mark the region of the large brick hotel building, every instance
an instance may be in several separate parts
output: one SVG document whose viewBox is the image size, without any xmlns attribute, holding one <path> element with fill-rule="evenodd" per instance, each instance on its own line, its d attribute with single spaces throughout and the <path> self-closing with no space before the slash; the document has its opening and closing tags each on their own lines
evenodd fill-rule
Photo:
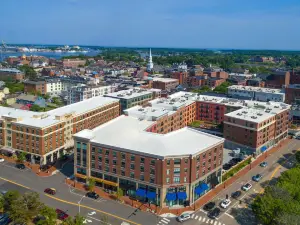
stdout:
<svg viewBox="0 0 300 225">
<path fill-rule="evenodd" d="M 0 137 L 1 153 L 14 153 L 23 152 L 27 153 L 27 160 L 34 163 L 43 164 L 49 163 L 54 161 L 64 153 L 66 149 L 72 147 L 74 143 L 73 140 L 72 135 L 84 129 L 92 129 L 114 118 L 118 117 L 120 113 L 119 100 L 105 97 L 97 97 L 59 108 L 46 112 L 34 112 L 5 107 L 0 107 Z"/>
<path fill-rule="evenodd" d="M 84 130 L 74 135 L 76 145 L 74 166 L 75 170 L 75 175 L 79 181 L 86 182 L 86 178 L 93 177 L 97 182 L 97 186 L 115 191 L 119 187 L 124 190 L 125 194 L 145 201 L 149 200 L 162 207 L 178 205 L 188 205 L 193 203 L 213 187 L 221 182 L 221 173 L 224 139 L 185 127 L 195 120 L 204 120 L 217 123 L 225 123 L 224 137 L 228 138 L 227 145 L 232 148 L 240 147 L 249 153 L 255 153 L 259 154 L 287 137 L 287 127 L 285 123 L 288 117 L 289 105 L 282 103 L 269 103 L 204 96 L 191 93 L 179 92 L 167 98 L 156 99 L 149 102 L 150 106 L 144 107 L 138 106 L 125 110 L 124 115 L 94 129 Z M 237 119 L 229 125 L 229 118 L 237 116 L 245 110 L 249 112 L 249 116 L 241 116 L 241 125 Z M 243 128 L 249 125 L 249 129 Z"/>
</svg>

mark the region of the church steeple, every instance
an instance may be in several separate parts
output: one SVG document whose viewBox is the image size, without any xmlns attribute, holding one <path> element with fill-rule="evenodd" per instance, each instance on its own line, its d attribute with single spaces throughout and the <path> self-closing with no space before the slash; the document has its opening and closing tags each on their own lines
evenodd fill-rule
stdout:
<svg viewBox="0 0 300 225">
<path fill-rule="evenodd" d="M 151 48 L 150 49 L 149 54 L 149 58 L 147 66 L 147 71 L 150 71 L 148 72 L 152 71 L 153 67 L 152 57 Z"/>
</svg>

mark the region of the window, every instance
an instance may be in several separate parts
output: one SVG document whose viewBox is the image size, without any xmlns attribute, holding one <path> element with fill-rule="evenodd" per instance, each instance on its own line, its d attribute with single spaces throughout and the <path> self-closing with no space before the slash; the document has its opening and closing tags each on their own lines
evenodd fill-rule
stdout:
<svg viewBox="0 0 300 225">
<path fill-rule="evenodd" d="M 102 149 L 99 148 L 98 150 L 98 154 L 102 154 Z"/>
<path fill-rule="evenodd" d="M 188 158 L 184 159 L 185 164 L 189 163 L 188 162 L 188 159 L 186 159 Z"/>
<path fill-rule="evenodd" d="M 179 165 L 181 163 L 181 159 L 174 159 L 174 165 Z"/>
<path fill-rule="evenodd" d="M 170 160 L 167 160 L 167 165 L 170 165 Z"/>
<path fill-rule="evenodd" d="M 141 163 L 145 163 L 145 158 L 142 158 L 140 159 Z"/>
<path fill-rule="evenodd" d="M 173 183 L 180 183 L 180 177 L 174 177 L 173 179 Z"/>
<path fill-rule="evenodd" d="M 170 169 L 167 169 L 167 175 L 171 174 L 170 173 Z"/>
<path fill-rule="evenodd" d="M 117 154 L 114 150 L 113 153 L 113 157 L 117 157 Z"/>
<path fill-rule="evenodd" d="M 166 183 L 169 183 L 170 182 L 170 178 L 166 178 Z"/>
<path fill-rule="evenodd" d="M 101 162 L 102 162 L 102 156 L 98 156 L 98 161 Z"/>
<path fill-rule="evenodd" d="M 174 174 L 179 174 L 180 172 L 180 168 L 174 168 Z"/>
<path fill-rule="evenodd" d="M 134 173 L 132 172 L 130 172 L 130 177 L 133 178 L 134 178 Z"/>
<path fill-rule="evenodd" d="M 155 160 L 151 160 L 150 164 L 153 166 L 155 165 Z"/>
<path fill-rule="evenodd" d="M 144 166 L 141 166 L 140 169 L 141 172 L 144 172 Z"/>
<path fill-rule="evenodd" d="M 116 165 L 117 163 L 117 161 L 115 160 L 113 160 L 113 165 Z"/>
<path fill-rule="evenodd" d="M 116 173 L 116 168 L 113 168 L 113 173 Z"/>
<path fill-rule="evenodd" d="M 150 174 L 153 175 L 155 174 L 155 170 L 154 169 L 150 169 Z"/>
<path fill-rule="evenodd" d="M 121 157 L 122 159 L 126 159 L 126 154 L 125 153 L 121 153 Z"/>
<path fill-rule="evenodd" d="M 186 184 L 187 180 L 187 177 L 184 177 L 184 181 Z"/>
<path fill-rule="evenodd" d="M 135 161 L 135 156 L 133 155 L 131 155 L 131 161 Z"/>
<path fill-rule="evenodd" d="M 125 171 L 122 170 L 121 172 L 121 176 L 125 176 Z"/>
<path fill-rule="evenodd" d="M 106 165 L 107 164 L 109 164 L 109 159 L 107 157 L 105 160 Z"/>
<path fill-rule="evenodd" d="M 140 175 L 140 180 L 143 181 L 144 181 L 144 175 Z"/>
<path fill-rule="evenodd" d="M 134 170 L 135 169 L 135 165 L 133 164 L 132 164 L 129 166 L 131 167 L 129 168 Z"/>
<path fill-rule="evenodd" d="M 94 154 L 95 150 L 95 147 L 92 147 L 92 151 Z"/>
<path fill-rule="evenodd" d="M 106 166 L 105 169 L 106 172 L 109 172 L 109 167 Z"/>
<path fill-rule="evenodd" d="M 150 183 L 154 183 L 155 179 L 154 181 L 154 178 L 150 178 Z"/>
<path fill-rule="evenodd" d="M 121 162 L 121 167 L 125 167 L 125 162 Z"/>
<path fill-rule="evenodd" d="M 105 153 L 105 155 L 109 155 L 109 150 L 106 150 Z"/>
</svg>

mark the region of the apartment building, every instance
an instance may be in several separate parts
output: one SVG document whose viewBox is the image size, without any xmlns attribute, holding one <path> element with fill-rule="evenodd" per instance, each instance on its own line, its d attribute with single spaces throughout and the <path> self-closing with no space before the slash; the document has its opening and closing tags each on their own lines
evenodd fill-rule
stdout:
<svg viewBox="0 0 300 225">
<path fill-rule="evenodd" d="M 152 87 L 157 89 L 166 90 L 168 91 L 173 90 L 179 85 L 179 81 L 178 79 L 168 78 L 162 78 L 157 77 L 153 78 L 153 80 Z"/>
<path fill-rule="evenodd" d="M 135 89 L 124 90 L 112 93 L 106 94 L 105 96 L 113 98 L 118 99 L 120 100 L 121 112 L 122 112 L 127 109 L 137 105 L 145 105 L 149 102 L 148 101 L 152 100 L 153 96 L 153 92 L 149 90 L 140 88 L 133 88 Z"/>
<path fill-rule="evenodd" d="M 74 140 L 76 144 L 74 152 L 74 166 L 76 181 L 85 182 L 89 178 L 93 178 L 96 182 L 96 186 L 114 191 L 116 191 L 118 187 L 122 189 L 124 194 L 138 200 L 155 204 L 161 207 L 184 206 L 191 205 L 212 188 L 221 182 L 221 171 L 224 139 L 185 127 L 169 133 L 163 134 L 155 133 L 148 131 L 155 122 L 147 120 L 146 117 L 152 118 L 152 114 L 157 112 L 147 111 L 144 119 L 123 115 L 111 121 L 92 130 L 84 130 L 74 135 Z"/>
<path fill-rule="evenodd" d="M 80 102 L 59 108 L 46 112 L 34 112 L 5 107 L 0 107 L 0 138 L 1 152 L 6 153 L 16 153 L 23 152 L 27 153 L 27 160 L 39 164 L 46 164 L 54 161 L 64 153 L 66 149 L 72 147 L 74 143 L 72 137 L 72 135 L 84 129 L 92 129 L 119 116 L 120 109 L 119 104 L 119 100 L 105 97 L 96 97 Z"/>
<path fill-rule="evenodd" d="M 226 139 L 226 145 L 230 148 L 240 148 L 249 153 L 249 154 L 254 153 L 258 154 L 262 153 L 284 139 L 288 137 L 288 132 L 289 112 L 290 106 L 286 104 L 282 103 L 278 104 L 274 103 L 269 103 L 267 108 L 243 108 L 232 112 L 225 115 L 224 122 L 224 136 Z"/>
<path fill-rule="evenodd" d="M 7 80 L 22 81 L 24 80 L 25 74 L 19 70 L 14 68 L 3 68 L 1 69 L 0 67 L 0 79 L 3 80 Z"/>
<path fill-rule="evenodd" d="M 179 85 L 183 85 L 187 84 L 188 72 L 184 71 L 174 71 L 173 73 L 172 71 L 171 78 L 176 79 L 178 80 L 179 84 Z"/>
<path fill-rule="evenodd" d="M 281 89 L 266 88 L 247 86 L 237 85 L 233 85 L 229 87 L 228 88 L 228 96 L 235 98 L 240 98 L 266 102 L 271 101 L 280 102 L 284 102 L 285 100 L 285 94 L 283 90 Z"/>
<path fill-rule="evenodd" d="M 110 86 L 106 86 L 94 85 L 96 86 L 81 84 L 76 86 L 75 86 L 68 89 L 68 104 L 72 104 L 81 101 L 83 101 L 90 98 L 98 96 L 103 96 L 112 92 L 112 87 Z"/>
<path fill-rule="evenodd" d="M 85 66 L 86 62 L 86 60 L 82 60 L 77 58 L 78 59 L 64 59 L 62 62 L 63 67 L 70 68 L 76 68 L 80 66 Z"/>
<path fill-rule="evenodd" d="M 299 104 L 300 102 L 300 84 L 290 84 L 292 85 L 288 85 L 285 89 L 286 97 L 286 103 L 291 104 Z"/>
<path fill-rule="evenodd" d="M 266 77 L 265 82 L 265 87 L 274 88 L 282 88 L 290 84 L 290 72 L 288 71 L 279 70 L 275 70 L 271 72 L 271 74 Z"/>
<path fill-rule="evenodd" d="M 47 94 L 47 86 L 46 81 L 42 80 L 38 81 L 31 81 L 30 80 L 22 82 L 24 83 L 24 92 L 27 93 L 36 93 Z"/>
</svg>

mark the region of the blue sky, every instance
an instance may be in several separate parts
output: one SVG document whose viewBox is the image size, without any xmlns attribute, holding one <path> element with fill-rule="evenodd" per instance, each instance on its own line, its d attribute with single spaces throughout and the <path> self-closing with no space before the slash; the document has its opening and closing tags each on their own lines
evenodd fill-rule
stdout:
<svg viewBox="0 0 300 225">
<path fill-rule="evenodd" d="M 300 49 L 300 0 L 294 0 L 2 0 L 0 18 L 0 38 L 9 43 L 67 44 L 113 46 L 164 47 L 214 48 L 275 49 Z"/>
</svg>

